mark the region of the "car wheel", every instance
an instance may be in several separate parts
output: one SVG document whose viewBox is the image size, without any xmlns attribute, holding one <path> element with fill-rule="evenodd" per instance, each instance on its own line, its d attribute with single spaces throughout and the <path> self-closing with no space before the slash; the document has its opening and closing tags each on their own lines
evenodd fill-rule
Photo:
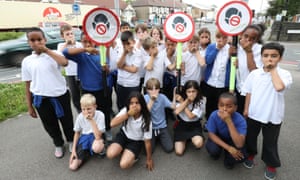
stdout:
<svg viewBox="0 0 300 180">
<path fill-rule="evenodd" d="M 13 54 L 10 64 L 15 66 L 20 67 L 24 58 L 29 55 L 29 54 L 22 52 L 17 52 L 14 56 Z"/>
</svg>

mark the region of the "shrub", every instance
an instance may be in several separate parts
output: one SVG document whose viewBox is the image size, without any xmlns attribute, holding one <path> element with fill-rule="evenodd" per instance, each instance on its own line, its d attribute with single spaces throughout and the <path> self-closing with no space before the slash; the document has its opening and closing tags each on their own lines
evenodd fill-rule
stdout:
<svg viewBox="0 0 300 180">
<path fill-rule="evenodd" d="M 10 117 L 12 117 L 26 111 L 27 109 L 25 94 L 25 83 L 13 83 L 11 84 L 0 84 L 0 122 Z"/>
<path fill-rule="evenodd" d="M 23 32 L 0 32 L 0 41 L 10 40 L 11 39 L 15 39 L 19 37 L 25 33 Z"/>
</svg>

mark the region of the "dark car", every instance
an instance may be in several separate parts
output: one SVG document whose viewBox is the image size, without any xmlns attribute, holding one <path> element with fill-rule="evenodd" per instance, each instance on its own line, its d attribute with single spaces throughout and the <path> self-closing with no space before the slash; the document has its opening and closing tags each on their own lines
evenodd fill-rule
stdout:
<svg viewBox="0 0 300 180">
<path fill-rule="evenodd" d="M 0 65 L 9 65 L 20 66 L 24 58 L 32 53 L 32 50 L 28 44 L 26 34 L 25 34 L 20 37 L 16 39 L 4 41 L 0 42 Z M 47 38 L 46 46 L 50 49 L 56 50 L 57 48 L 57 44 L 64 41 L 61 37 L 59 28 L 42 28 L 45 34 L 46 40 Z M 80 40 L 80 35 L 81 33 L 79 29 L 74 29 L 75 34 L 76 41 Z"/>
</svg>

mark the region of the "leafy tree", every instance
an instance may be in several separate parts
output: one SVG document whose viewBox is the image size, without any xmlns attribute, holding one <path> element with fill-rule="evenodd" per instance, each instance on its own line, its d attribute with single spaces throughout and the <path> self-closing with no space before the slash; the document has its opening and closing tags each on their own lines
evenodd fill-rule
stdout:
<svg viewBox="0 0 300 180">
<path fill-rule="evenodd" d="M 298 0 L 270 0 L 269 3 L 269 8 L 267 10 L 267 15 L 272 16 L 276 16 L 277 14 L 281 14 L 282 10 L 287 10 L 287 16 L 293 16 L 300 13 L 300 1 Z"/>
<path fill-rule="evenodd" d="M 135 1 L 137 0 L 123 0 L 125 3 L 130 4 Z"/>
</svg>

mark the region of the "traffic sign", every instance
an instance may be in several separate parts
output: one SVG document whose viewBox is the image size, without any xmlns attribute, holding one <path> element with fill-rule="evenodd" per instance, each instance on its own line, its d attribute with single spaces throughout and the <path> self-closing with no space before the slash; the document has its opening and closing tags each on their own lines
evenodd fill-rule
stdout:
<svg viewBox="0 0 300 180">
<path fill-rule="evenodd" d="M 113 41 L 117 36 L 119 31 L 119 27 L 120 25 L 119 20 L 115 13 L 110 10 L 106 8 L 94 8 L 85 15 L 83 22 L 83 30 L 87 37 L 97 45 L 108 45 L 113 42 Z"/>
<path fill-rule="evenodd" d="M 234 36 L 239 34 L 251 23 L 252 17 L 252 12 L 251 10 L 245 2 L 241 1 L 231 1 L 222 6 L 220 10 L 219 10 L 217 14 L 216 23 L 218 27 L 221 32 L 230 36 Z"/>
<path fill-rule="evenodd" d="M 81 13 L 79 4 L 75 3 L 73 4 L 72 5 L 72 13 L 75 15 L 80 15 Z"/>
<path fill-rule="evenodd" d="M 173 41 L 178 42 L 177 45 L 177 51 L 176 49 L 177 57 L 176 63 L 177 77 L 177 86 L 176 91 L 178 94 L 181 90 L 181 66 L 180 68 L 182 61 L 182 47 L 183 42 L 190 40 L 194 34 L 195 30 L 195 26 L 194 22 L 191 17 L 187 14 L 183 12 L 177 12 L 170 14 L 166 19 L 164 23 L 164 32 L 167 38 L 168 38 Z"/>
<path fill-rule="evenodd" d="M 168 16 L 164 23 L 164 32 L 167 37 L 173 41 L 178 42 L 183 42 L 187 41 L 193 37 L 195 30 L 195 26 L 194 22 L 191 17 L 187 14 L 182 12 L 175 12 L 177 13 L 173 13 Z"/>
</svg>

